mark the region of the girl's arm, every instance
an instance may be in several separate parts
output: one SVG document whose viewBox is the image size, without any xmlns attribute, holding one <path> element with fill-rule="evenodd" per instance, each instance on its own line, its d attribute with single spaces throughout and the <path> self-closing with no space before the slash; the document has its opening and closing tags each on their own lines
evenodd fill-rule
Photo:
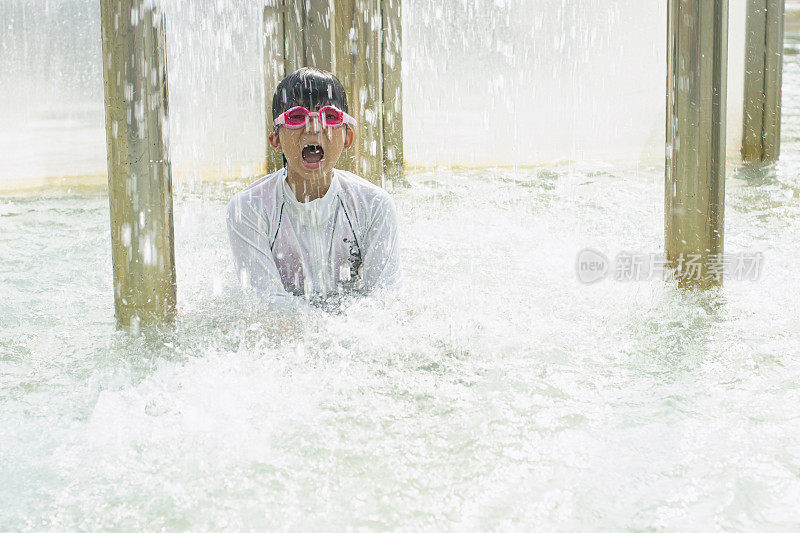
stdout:
<svg viewBox="0 0 800 533">
<path fill-rule="evenodd" d="M 366 251 L 363 257 L 363 273 L 364 289 L 367 293 L 380 288 L 396 293 L 402 286 L 403 279 L 399 253 L 400 249 L 397 212 L 392 198 L 388 192 L 383 191 L 375 197 L 371 211 L 372 219 L 369 224 L 365 237 Z"/>
</svg>

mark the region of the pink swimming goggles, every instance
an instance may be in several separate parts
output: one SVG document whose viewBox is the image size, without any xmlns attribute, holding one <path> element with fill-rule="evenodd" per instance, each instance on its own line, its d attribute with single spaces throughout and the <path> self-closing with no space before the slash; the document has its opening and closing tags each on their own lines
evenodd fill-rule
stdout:
<svg viewBox="0 0 800 533">
<path fill-rule="evenodd" d="M 357 121 L 351 116 L 334 106 L 329 105 L 321 108 L 317 112 L 313 112 L 301 106 L 296 106 L 283 113 L 274 120 L 274 127 L 283 126 L 290 129 L 297 129 L 305 127 L 310 117 L 317 117 L 321 122 L 323 127 L 338 128 L 345 124 L 356 125 Z"/>
</svg>

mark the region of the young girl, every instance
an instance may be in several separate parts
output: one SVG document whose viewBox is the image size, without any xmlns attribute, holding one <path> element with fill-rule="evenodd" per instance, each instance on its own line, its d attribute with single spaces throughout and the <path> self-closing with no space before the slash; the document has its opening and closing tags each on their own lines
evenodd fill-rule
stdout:
<svg viewBox="0 0 800 533">
<path fill-rule="evenodd" d="M 356 293 L 365 294 L 379 288 L 395 292 L 402 284 L 399 251 L 397 214 L 391 196 L 383 189 L 352 173 L 334 168 L 342 152 L 352 145 L 356 120 L 348 114 L 347 96 L 341 83 L 332 73 L 313 68 L 301 68 L 283 79 L 276 88 L 272 103 L 273 129 L 269 136 L 269 145 L 283 153 L 284 168 L 263 177 L 235 195 L 228 206 L 227 225 L 236 268 L 243 285 L 250 285 L 273 301 L 294 304 L 301 298 L 314 303 L 326 303 L 334 296 Z"/>
</svg>

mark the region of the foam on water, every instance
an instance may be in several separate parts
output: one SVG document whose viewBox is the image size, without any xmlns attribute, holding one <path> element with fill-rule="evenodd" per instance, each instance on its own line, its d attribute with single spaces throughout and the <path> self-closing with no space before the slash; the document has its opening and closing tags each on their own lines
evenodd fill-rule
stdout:
<svg viewBox="0 0 800 533">
<path fill-rule="evenodd" d="M 797 404 L 800 399 L 800 330 L 795 309 L 800 283 L 793 274 L 800 234 L 796 145 L 785 146 L 785 160 L 775 168 L 731 171 L 726 214 L 727 251 L 764 251 L 764 271 L 758 282 L 729 280 L 723 288 L 706 294 L 684 293 L 664 281 L 578 283 L 574 269 L 576 253 L 588 244 L 612 256 L 619 250 L 659 251 L 662 243 L 662 168 L 558 165 L 535 169 L 421 173 L 410 176 L 410 187 L 394 193 L 401 218 L 407 290 L 399 302 L 384 308 L 362 300 L 341 313 L 283 317 L 237 293 L 223 220 L 226 201 L 241 183 L 177 192 L 176 225 L 180 318 L 174 331 L 144 331 L 136 337 L 114 331 L 107 201 L 102 193 L 6 198 L 0 204 L 1 237 L 0 368 L 0 528 L 273 528 L 558 526 L 693 527 L 702 521 L 732 527 L 794 525 L 800 518 L 795 503 L 800 496 Z M 785 121 L 789 136 L 796 134 L 796 114 Z"/>
</svg>

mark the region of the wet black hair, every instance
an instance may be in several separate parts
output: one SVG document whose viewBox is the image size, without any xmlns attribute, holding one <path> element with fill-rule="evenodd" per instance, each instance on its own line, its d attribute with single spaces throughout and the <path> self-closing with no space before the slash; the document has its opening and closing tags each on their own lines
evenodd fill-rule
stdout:
<svg viewBox="0 0 800 533">
<path fill-rule="evenodd" d="M 333 73 L 313 67 L 302 67 L 285 77 L 278 85 L 275 90 L 272 101 L 272 117 L 273 121 L 284 112 L 298 105 L 311 109 L 317 108 L 326 105 L 333 105 L 345 112 L 349 112 L 346 92 L 341 82 Z M 285 167 L 287 163 L 284 156 L 283 161 Z"/>
</svg>

